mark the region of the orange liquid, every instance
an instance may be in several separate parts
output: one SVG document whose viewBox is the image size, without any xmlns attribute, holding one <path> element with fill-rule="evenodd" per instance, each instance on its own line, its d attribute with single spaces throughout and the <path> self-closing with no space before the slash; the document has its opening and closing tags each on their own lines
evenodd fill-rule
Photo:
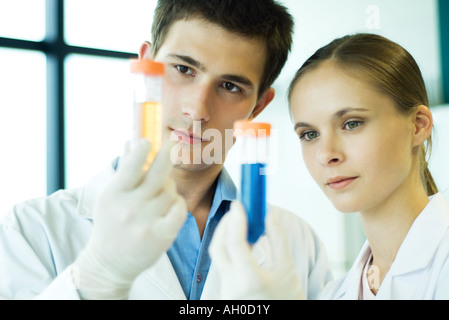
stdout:
<svg viewBox="0 0 449 320">
<path fill-rule="evenodd" d="M 150 141 L 152 145 L 152 148 L 148 159 L 149 163 L 152 163 L 158 151 L 160 150 L 162 141 L 161 140 L 162 129 L 161 116 L 162 118 L 161 109 L 161 103 L 149 102 L 137 104 L 137 112 L 138 116 L 137 121 L 137 134 L 138 138 L 144 138 Z"/>
</svg>

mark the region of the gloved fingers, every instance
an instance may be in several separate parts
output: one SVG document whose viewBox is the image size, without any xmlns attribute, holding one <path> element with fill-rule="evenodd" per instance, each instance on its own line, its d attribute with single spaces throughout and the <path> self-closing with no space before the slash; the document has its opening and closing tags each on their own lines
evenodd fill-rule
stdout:
<svg viewBox="0 0 449 320">
<path fill-rule="evenodd" d="M 251 249 L 247 241 L 247 226 L 246 215 L 243 206 L 237 201 L 231 203 L 231 208 L 222 219 L 216 229 L 212 243 L 212 255 L 216 256 L 218 260 L 217 265 L 227 265 L 227 267 L 223 268 L 223 272 L 229 272 L 228 270 L 244 271 L 242 270 L 244 269 L 248 270 L 258 265 L 257 264 L 252 256 Z"/>
<path fill-rule="evenodd" d="M 118 168 L 114 183 L 115 187 L 121 190 L 130 190 L 134 188 L 141 182 L 145 175 L 144 167 L 146 163 L 148 155 L 151 149 L 151 143 L 145 139 L 141 139 L 132 149 L 129 153 L 124 155 L 120 162 L 119 168 Z"/>
<path fill-rule="evenodd" d="M 241 262 L 252 264 L 254 264 L 254 259 L 251 252 L 251 248 L 247 241 L 247 236 L 248 224 L 244 207 L 241 203 L 237 201 L 232 201 L 230 211 L 227 213 L 228 217 L 229 231 L 227 236 L 228 238 L 228 245 L 230 253 L 230 257 L 236 265 Z"/>
<path fill-rule="evenodd" d="M 155 220 L 167 215 L 170 209 L 179 198 L 179 196 L 176 191 L 176 186 L 173 180 L 168 178 L 164 186 L 158 194 L 151 198 L 148 198 L 146 194 L 140 189 L 134 191 L 133 199 L 137 202 L 141 202 L 139 209 L 132 214 L 138 219 L 140 223 L 148 225 L 148 223 L 154 223 Z"/>
<path fill-rule="evenodd" d="M 180 196 L 178 196 L 168 209 L 164 215 L 155 220 L 153 229 L 156 237 L 163 239 L 171 239 L 173 242 L 179 231 L 184 224 L 186 220 L 187 216 L 187 207 L 184 199 Z"/>
<path fill-rule="evenodd" d="M 132 149 L 132 142 L 131 140 L 127 140 L 124 145 L 123 148 L 123 153 L 121 158 L 123 158 L 127 157 L 130 153 Z M 120 160 L 119 162 L 119 167 L 120 165 Z"/>
<path fill-rule="evenodd" d="M 277 216 L 274 214 L 268 214 L 266 221 L 266 225 L 268 237 L 272 248 L 276 248 L 276 250 L 273 250 L 273 261 L 275 268 L 290 268 L 293 264 L 293 260 L 289 244 Z"/>
<path fill-rule="evenodd" d="M 157 154 L 153 162 L 148 170 L 144 179 L 139 187 L 143 193 L 147 195 L 147 197 L 153 197 L 159 193 L 164 186 L 173 168 L 170 158 L 170 154 L 171 150 L 175 143 L 170 141 L 171 142 L 164 143 L 160 150 Z"/>
</svg>

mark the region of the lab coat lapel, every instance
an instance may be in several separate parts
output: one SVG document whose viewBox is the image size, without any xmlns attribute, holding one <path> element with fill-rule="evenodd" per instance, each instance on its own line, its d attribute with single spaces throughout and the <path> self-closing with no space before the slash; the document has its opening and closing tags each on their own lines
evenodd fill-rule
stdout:
<svg viewBox="0 0 449 320">
<path fill-rule="evenodd" d="M 166 253 L 164 253 L 156 263 L 155 265 L 142 273 L 136 280 L 130 294 L 130 300 L 134 297 L 141 299 L 162 299 L 185 300 L 186 298 L 174 269 Z"/>
<path fill-rule="evenodd" d="M 343 282 L 333 299 L 350 300 L 358 300 L 359 298 L 362 271 L 370 253 L 370 249 L 368 241 L 366 241 L 360 253 L 355 262 L 343 281 Z"/>
<path fill-rule="evenodd" d="M 435 194 L 426 207 L 416 219 L 409 231 L 400 248 L 392 265 L 383 282 L 377 295 L 377 299 L 394 299 L 397 297 L 414 299 L 414 295 L 421 296 L 426 284 L 419 280 L 422 278 L 422 271 L 431 265 L 436 251 L 449 227 L 449 206 L 444 199 L 442 194 Z"/>
</svg>

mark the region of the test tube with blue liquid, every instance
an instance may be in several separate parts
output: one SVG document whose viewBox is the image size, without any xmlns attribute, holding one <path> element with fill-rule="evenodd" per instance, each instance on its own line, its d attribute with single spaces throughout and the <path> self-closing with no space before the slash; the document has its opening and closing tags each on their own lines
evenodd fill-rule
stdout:
<svg viewBox="0 0 449 320">
<path fill-rule="evenodd" d="M 269 140 L 271 129 L 270 123 L 254 122 L 247 120 L 235 121 L 234 128 L 234 133 L 237 143 L 237 157 L 241 167 L 241 181 L 239 199 L 242 203 L 246 211 L 248 223 L 248 234 L 247 239 L 250 244 L 254 244 L 265 231 L 265 218 L 267 210 L 266 196 L 267 184 L 267 167 L 269 156 Z"/>
</svg>

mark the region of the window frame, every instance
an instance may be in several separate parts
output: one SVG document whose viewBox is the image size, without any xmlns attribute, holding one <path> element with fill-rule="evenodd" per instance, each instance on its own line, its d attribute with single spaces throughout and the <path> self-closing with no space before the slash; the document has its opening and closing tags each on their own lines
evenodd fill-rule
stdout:
<svg viewBox="0 0 449 320">
<path fill-rule="evenodd" d="M 46 183 L 48 195 L 60 189 L 64 189 L 66 185 L 65 176 L 66 169 L 65 120 L 65 60 L 68 55 L 73 54 L 80 54 L 84 55 L 125 59 L 137 58 L 137 54 L 128 52 L 99 49 L 90 47 L 74 46 L 69 45 L 65 42 L 64 35 L 64 0 L 45 0 L 45 15 L 46 33 L 45 38 L 41 41 L 35 41 L 20 39 L 0 37 L 0 47 L 15 49 L 29 50 L 42 52 L 46 57 L 46 91 L 47 103 L 46 107 L 47 129 L 46 153 L 47 171 Z"/>
</svg>

